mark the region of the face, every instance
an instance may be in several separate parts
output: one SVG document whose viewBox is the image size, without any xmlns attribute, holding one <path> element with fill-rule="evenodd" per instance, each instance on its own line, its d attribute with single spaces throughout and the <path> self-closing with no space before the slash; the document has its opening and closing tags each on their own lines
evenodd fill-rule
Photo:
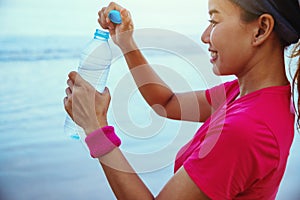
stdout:
<svg viewBox="0 0 300 200">
<path fill-rule="evenodd" d="M 209 45 L 209 50 L 211 53 L 211 62 L 213 65 L 213 70 L 215 74 L 220 75 L 234 75 L 238 76 L 244 73 L 251 58 L 253 51 L 251 43 L 252 39 L 251 23 L 247 24 L 241 21 L 240 16 L 241 12 L 240 8 L 228 0 L 209 0 L 209 4 L 210 24 L 204 32 L 201 38 L 203 42 Z"/>
</svg>

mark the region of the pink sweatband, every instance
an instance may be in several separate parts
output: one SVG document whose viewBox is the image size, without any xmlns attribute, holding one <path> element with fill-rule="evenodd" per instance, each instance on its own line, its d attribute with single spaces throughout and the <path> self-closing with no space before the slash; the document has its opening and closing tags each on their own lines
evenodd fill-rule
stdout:
<svg viewBox="0 0 300 200">
<path fill-rule="evenodd" d="M 114 131 L 114 127 L 112 126 L 105 126 L 90 133 L 85 139 L 85 141 L 90 151 L 90 155 L 94 158 L 98 158 L 108 153 L 114 149 L 116 147 L 120 146 L 121 142 L 121 141 Z"/>
</svg>

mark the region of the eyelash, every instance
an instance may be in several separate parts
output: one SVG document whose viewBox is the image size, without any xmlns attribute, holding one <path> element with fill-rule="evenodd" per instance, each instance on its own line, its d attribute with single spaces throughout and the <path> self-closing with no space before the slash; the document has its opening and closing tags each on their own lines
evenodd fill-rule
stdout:
<svg viewBox="0 0 300 200">
<path fill-rule="evenodd" d="M 216 21 L 212 20 L 208 20 L 210 24 L 214 27 L 217 23 Z"/>
</svg>

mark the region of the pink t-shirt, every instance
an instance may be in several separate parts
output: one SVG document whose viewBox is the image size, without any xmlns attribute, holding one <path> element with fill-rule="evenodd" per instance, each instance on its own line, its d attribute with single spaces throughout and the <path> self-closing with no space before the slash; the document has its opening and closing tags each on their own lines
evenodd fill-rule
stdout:
<svg viewBox="0 0 300 200">
<path fill-rule="evenodd" d="M 206 195 L 212 199 L 275 199 L 276 194 L 281 180 L 284 173 L 290 148 L 294 134 L 294 112 L 290 109 L 291 101 L 291 90 L 290 86 L 276 86 L 262 89 L 251 93 L 240 98 L 236 99 L 239 93 L 239 88 L 237 79 L 215 87 L 206 91 L 206 96 L 215 111 L 211 116 L 199 129 L 192 140 L 187 144 L 178 152 L 175 163 L 175 173 L 182 165 L 195 183 Z"/>
</svg>

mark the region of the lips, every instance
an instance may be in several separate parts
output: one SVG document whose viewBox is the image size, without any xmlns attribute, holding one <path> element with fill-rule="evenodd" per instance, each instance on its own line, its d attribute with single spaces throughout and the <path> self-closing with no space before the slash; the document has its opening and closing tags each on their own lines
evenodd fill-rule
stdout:
<svg viewBox="0 0 300 200">
<path fill-rule="evenodd" d="M 218 56 L 218 53 L 217 52 L 210 49 L 209 49 L 211 57 L 210 61 L 213 63 L 217 60 Z"/>
</svg>

